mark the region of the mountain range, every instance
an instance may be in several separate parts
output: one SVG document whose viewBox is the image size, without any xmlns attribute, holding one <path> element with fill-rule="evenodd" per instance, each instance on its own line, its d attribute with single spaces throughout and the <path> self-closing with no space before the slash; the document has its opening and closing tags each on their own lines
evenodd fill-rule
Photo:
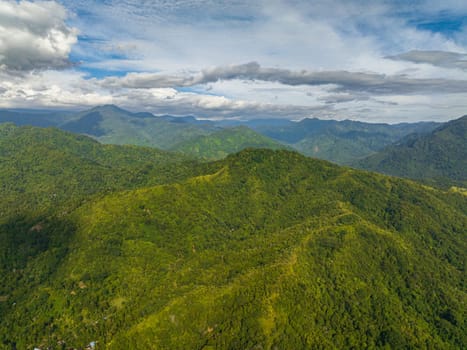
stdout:
<svg viewBox="0 0 467 350">
<path fill-rule="evenodd" d="M 411 134 L 405 137 L 398 142 L 387 147 L 379 152 L 359 161 L 354 164 L 355 166 L 392 175 L 421 180 L 430 184 L 441 185 L 456 185 L 467 187 L 467 116 L 462 117 L 445 123 L 431 132 L 424 134 Z"/>
<path fill-rule="evenodd" d="M 196 138 L 216 130 L 212 125 L 201 122 L 198 124 L 196 119 L 186 119 L 177 120 L 169 116 L 156 117 L 149 113 L 132 113 L 112 105 L 107 105 L 98 107 L 72 115 L 72 120 L 57 126 L 64 130 L 88 135 L 93 137 L 103 143 L 112 144 L 127 144 L 148 146 L 155 147 L 162 149 L 171 149 L 175 144 Z"/>
<path fill-rule="evenodd" d="M 111 104 L 76 113 L 65 112 L 27 111 L 0 111 L 0 121 L 9 121 L 18 125 L 47 126 L 54 126 L 64 130 L 88 135 L 103 143 L 112 144 L 129 144 L 155 147 L 167 150 L 186 150 L 189 154 L 198 156 L 204 159 L 210 159 L 214 156 L 221 158 L 230 152 L 239 151 L 243 145 L 278 148 L 277 143 L 281 143 L 287 147 L 295 149 L 306 155 L 328 160 L 341 164 L 351 164 L 356 160 L 372 154 L 414 132 L 421 133 L 428 132 L 440 125 L 433 122 L 415 123 L 411 124 L 405 123 L 392 125 L 357 122 L 347 120 L 343 121 L 307 119 L 298 122 L 282 119 L 232 120 L 221 120 L 215 121 L 199 120 L 192 116 L 179 117 L 166 115 L 158 116 L 146 112 L 132 113 Z M 229 134 L 229 149 L 214 148 L 220 135 Z M 240 126 L 244 127 L 224 133 L 220 131 L 232 129 Z M 213 140 L 208 138 L 212 134 Z M 193 141 L 193 147 L 189 146 Z"/>
<path fill-rule="evenodd" d="M 58 348 L 84 348 L 90 344 L 102 349 L 203 349 L 362 348 L 395 349 L 424 348 L 461 349 L 467 345 L 465 261 L 466 257 L 467 197 L 462 193 L 431 188 L 409 180 L 358 170 L 307 157 L 289 150 L 247 149 L 217 161 L 199 162 L 181 154 L 134 146 L 102 145 L 93 139 L 52 128 L 19 127 L 6 123 L 0 126 L 0 173 L 3 199 L 0 205 L 0 250 L 2 278 L 0 282 L 0 349 Z"/>
<path fill-rule="evenodd" d="M 269 123 L 251 124 L 252 129 L 262 134 L 289 145 L 303 154 L 317 158 L 329 160 L 339 164 L 349 164 L 353 161 L 371 154 L 399 140 L 403 137 L 414 132 L 421 133 L 429 132 L 439 124 L 433 122 L 390 124 L 383 124 L 369 123 L 347 120 L 342 121 L 330 120 L 304 119 L 298 122 L 290 122 L 286 125 L 277 126 Z"/>
</svg>

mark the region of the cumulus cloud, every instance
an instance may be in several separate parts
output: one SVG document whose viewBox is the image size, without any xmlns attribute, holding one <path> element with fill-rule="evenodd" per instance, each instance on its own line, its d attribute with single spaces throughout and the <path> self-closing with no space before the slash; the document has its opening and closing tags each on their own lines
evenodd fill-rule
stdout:
<svg viewBox="0 0 467 350">
<path fill-rule="evenodd" d="M 460 69 L 467 70 L 467 54 L 465 53 L 452 52 L 442 51 L 429 51 L 413 50 L 408 52 L 397 55 L 387 57 L 388 59 L 406 61 L 412 62 L 418 64 L 428 64 L 441 67 L 450 68 L 456 68 Z"/>
<path fill-rule="evenodd" d="M 53 1 L 39 1 L 35 2 L 25 1 L 0 1 L 0 68 L 14 72 L 40 69 L 59 68 L 70 66 L 69 56 L 72 45 L 77 42 L 77 30 L 66 25 L 67 13 L 63 6 Z"/>
</svg>

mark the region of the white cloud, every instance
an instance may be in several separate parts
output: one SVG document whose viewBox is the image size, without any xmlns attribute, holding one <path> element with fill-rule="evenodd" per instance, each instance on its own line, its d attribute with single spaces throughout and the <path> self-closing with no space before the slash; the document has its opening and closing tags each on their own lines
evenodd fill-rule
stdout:
<svg viewBox="0 0 467 350">
<path fill-rule="evenodd" d="M 89 84 L 83 78 L 84 74 L 71 71 L 54 71 L 26 72 L 21 75 L 13 76 L 7 72 L 0 72 L 0 90 L 4 91 L 0 96 L 0 107 L 5 108 L 31 108 L 50 107 L 75 108 L 79 106 L 112 103 L 112 96 L 104 91 L 99 90 Z"/>
<path fill-rule="evenodd" d="M 316 0 L 263 0 L 253 1 L 195 0 L 152 1 L 118 0 L 107 1 L 61 0 L 61 5 L 55 2 L 0 1 L 0 35 L 0 65 L 11 74 L 0 78 L 0 106 L 52 106 L 63 107 L 114 103 L 137 110 L 146 109 L 156 113 L 193 114 L 202 117 L 287 117 L 296 119 L 311 116 L 385 121 L 427 118 L 442 120 L 455 117 L 462 108 L 467 109 L 467 75 L 462 58 L 448 54 L 467 52 L 466 31 L 451 35 L 426 29 L 417 24 L 435 21 L 444 15 L 461 17 L 467 15 L 467 6 L 456 0 L 441 2 L 433 0 L 410 1 Z M 50 71 L 69 65 L 70 50 L 83 64 L 75 70 Z M 72 27 L 80 28 L 80 41 L 76 43 L 77 30 Z M 75 14 L 67 18 L 67 10 Z"/>
<path fill-rule="evenodd" d="M 73 44 L 77 43 L 77 30 L 66 25 L 65 21 L 67 17 L 66 9 L 58 3 L 51 1 L 39 1 L 35 2 L 25 1 L 0 1 L 0 67 L 5 70 L 16 71 L 27 71 L 36 69 L 63 68 L 71 65 L 68 58 Z"/>
<path fill-rule="evenodd" d="M 353 93 L 334 93 L 323 87 L 296 86 L 289 89 L 277 83 L 263 82 L 245 82 L 236 80 L 230 81 L 225 85 L 214 83 L 211 91 L 178 91 L 172 88 L 150 88 L 146 89 L 122 88 L 117 90 L 107 89 L 96 85 L 95 81 L 85 79 L 85 74 L 74 71 L 43 71 L 14 77 L 8 76 L 4 73 L 0 74 L 0 107 L 7 108 L 45 107 L 76 108 L 112 103 L 137 111 L 147 110 L 156 114 L 193 115 L 203 118 L 280 118 L 299 119 L 309 117 L 344 119 L 348 118 L 369 121 L 388 122 L 413 120 L 447 120 L 460 115 L 467 107 L 463 93 L 451 94 L 441 97 L 421 95 L 385 95 L 377 98 Z M 279 94 L 285 90 L 285 97 L 269 103 L 267 93 Z M 260 97 L 249 96 L 248 91 L 259 93 Z M 225 88 L 224 95 L 211 95 L 212 91 L 220 93 Z M 244 89 L 243 94 L 237 92 Z"/>
</svg>

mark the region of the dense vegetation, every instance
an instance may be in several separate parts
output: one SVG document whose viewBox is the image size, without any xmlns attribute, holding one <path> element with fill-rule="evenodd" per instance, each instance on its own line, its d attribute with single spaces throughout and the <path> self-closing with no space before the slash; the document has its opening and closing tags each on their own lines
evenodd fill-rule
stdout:
<svg viewBox="0 0 467 350">
<path fill-rule="evenodd" d="M 383 150 L 360 161 L 355 164 L 355 166 L 388 174 L 427 181 L 429 183 L 441 185 L 459 185 L 467 188 L 467 115 L 443 125 L 428 134 L 412 134 L 394 145 L 389 146 Z"/>
<path fill-rule="evenodd" d="M 86 138 L 48 129 L 34 139 L 32 128 L 17 128 L 7 125 L 1 129 L 0 138 L 27 133 L 28 141 L 16 136 L 16 153 L 5 151 L 9 143 L 1 143 L 1 157 L 26 164 L 35 143 L 44 145 L 38 163 L 47 162 L 51 166 L 58 160 L 46 148 L 63 147 L 80 159 L 91 159 L 99 172 L 106 166 L 112 170 L 102 178 L 101 186 L 114 185 L 106 194 L 87 196 L 87 186 L 76 187 L 70 197 L 88 198 L 79 208 L 63 211 L 64 202 L 50 207 L 42 217 L 28 215 L 32 207 L 26 205 L 25 216 L 18 212 L 7 217 L 0 224 L 3 278 L 0 287 L 0 348 L 31 349 L 35 346 L 57 348 L 84 347 L 94 340 L 100 349 L 183 349 L 410 348 L 464 349 L 467 344 L 466 305 L 467 197 L 462 194 L 431 189 L 409 181 L 336 166 L 326 162 L 310 159 L 290 151 L 246 150 L 220 161 L 202 165 L 169 160 L 167 153 L 138 148 L 118 148 L 120 156 L 103 153 L 108 148 Z M 62 162 L 63 174 L 81 171 L 72 181 L 90 183 L 101 174 L 86 175 L 90 168 Z M 47 177 L 40 176 L 36 181 L 28 180 L 25 190 L 34 198 Z M 21 173 L 25 179 L 34 178 L 36 167 L 23 167 Z M 139 171 L 138 156 L 154 165 L 145 172 Z M 156 169 L 163 164 L 166 170 L 164 177 Z M 126 150 L 135 152 L 125 159 Z"/>
<path fill-rule="evenodd" d="M 108 144 L 126 144 L 148 146 L 164 149 L 168 149 L 172 147 L 177 143 L 193 139 L 202 135 L 206 135 L 212 130 L 211 126 L 200 123 L 200 126 L 189 123 L 178 123 L 166 118 L 156 117 L 149 113 L 132 113 L 112 105 L 108 105 L 91 109 L 73 116 L 73 120 L 61 125 L 60 128 L 73 132 L 86 134 L 94 137 L 101 142 Z"/>
<path fill-rule="evenodd" d="M 260 148 L 277 149 L 286 148 L 286 146 L 278 142 L 257 133 L 245 126 L 226 128 L 208 135 L 199 137 L 193 140 L 182 142 L 173 147 L 172 149 L 201 159 L 214 160 L 225 158 L 229 154 L 235 153 L 247 148 Z"/>
<path fill-rule="evenodd" d="M 1 217 L 5 217 L 10 212 L 23 211 L 27 208 L 42 211 L 47 208 L 62 205 L 65 200 L 72 199 L 76 201 L 94 193 L 159 183 L 178 177 L 173 172 L 180 172 L 189 165 L 186 161 L 190 159 L 180 154 L 156 150 L 157 149 L 129 146 L 103 145 L 86 136 L 75 135 L 52 128 L 17 127 L 7 123 L 0 125 L 0 183 L 2 195 L 0 206 Z"/>
<path fill-rule="evenodd" d="M 112 105 L 104 105 L 80 112 L 26 111 L 19 112 L 4 110 L 0 110 L 0 121 L 9 121 L 19 125 L 46 126 L 54 126 L 71 132 L 85 134 L 107 144 L 126 144 L 155 147 L 166 150 L 182 148 L 189 153 L 205 159 L 219 159 L 230 153 L 234 153 L 248 146 L 277 149 L 281 143 L 306 155 L 331 161 L 341 164 L 349 164 L 356 160 L 367 156 L 399 140 L 410 133 L 422 133 L 432 131 L 438 124 L 431 122 L 410 124 L 406 123 L 392 125 L 367 123 L 347 120 L 342 121 L 313 119 L 305 119 L 299 122 L 282 119 L 224 120 L 211 121 L 199 120 L 192 116 L 155 116 L 148 112 L 133 113 Z M 255 135 L 249 130 L 234 128 L 239 126 L 247 127 L 259 133 Z M 224 138 L 223 143 L 219 142 L 220 137 Z"/>
<path fill-rule="evenodd" d="M 257 132 L 287 144 L 306 155 L 335 162 L 339 164 L 349 164 L 353 161 L 371 154 L 413 132 L 425 133 L 435 128 L 438 124 L 429 122 L 409 124 L 405 123 L 392 125 L 386 124 L 377 124 L 346 120 L 342 121 L 314 119 L 305 119 L 299 122 L 290 122 L 286 124 L 262 123 L 253 123 L 251 127 Z"/>
<path fill-rule="evenodd" d="M 62 246 L 62 233 L 57 232 L 58 236 L 41 233 L 42 222 L 53 217 L 66 217 L 72 210 L 86 201 L 103 194 L 119 190 L 170 182 L 191 176 L 196 169 L 193 162 L 180 154 L 165 152 L 149 148 L 126 146 L 102 145 L 89 137 L 72 134 L 51 128 L 47 129 L 28 127 L 17 127 L 12 124 L 0 124 L 0 273 L 12 268 L 20 268 L 31 258 L 40 252 L 47 250 L 54 240 L 58 238 L 57 245 Z"/>
</svg>

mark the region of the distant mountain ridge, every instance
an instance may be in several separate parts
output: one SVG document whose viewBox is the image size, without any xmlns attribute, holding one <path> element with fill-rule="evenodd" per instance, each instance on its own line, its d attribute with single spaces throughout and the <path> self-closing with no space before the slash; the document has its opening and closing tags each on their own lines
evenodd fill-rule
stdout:
<svg viewBox="0 0 467 350">
<path fill-rule="evenodd" d="M 189 117 L 174 122 L 170 117 L 166 116 L 158 117 L 148 113 L 133 113 L 122 109 L 113 105 L 104 105 L 77 114 L 73 116 L 73 120 L 59 126 L 61 128 L 72 132 L 88 134 L 96 138 L 101 142 L 109 144 L 129 144 L 156 147 L 162 149 L 168 149 L 177 143 L 195 138 L 209 133 L 216 129 L 211 126 L 204 123 L 198 124 Z"/>
<path fill-rule="evenodd" d="M 69 120 L 69 112 L 59 111 L 26 110 L 0 110 L 0 123 L 5 123 L 9 122 L 19 126 L 29 125 L 30 126 L 44 127 L 57 126 L 64 123 Z"/>
<path fill-rule="evenodd" d="M 355 166 L 392 175 L 441 183 L 458 183 L 467 187 L 467 115 L 458 119 L 452 120 L 446 123 L 429 133 L 423 134 L 411 134 L 394 144 L 389 146 L 377 153 L 355 163 Z"/>
<path fill-rule="evenodd" d="M 346 120 L 341 121 L 331 120 L 324 120 L 313 118 L 308 118 L 297 122 L 291 122 L 287 125 L 283 125 L 279 127 L 273 127 L 263 124 L 251 127 L 256 131 L 287 144 L 306 155 L 332 161 L 341 164 L 349 164 L 353 161 L 375 152 L 409 134 L 415 132 L 428 132 L 437 127 L 438 123 L 431 122 L 390 124 L 377 124 Z"/>
<path fill-rule="evenodd" d="M 175 146 L 171 149 L 185 154 L 205 159 L 213 160 L 225 158 L 228 154 L 236 153 L 244 149 L 251 148 L 285 149 L 287 146 L 260 134 L 245 126 L 236 126 L 219 130 L 213 133 L 180 143 Z"/>
<path fill-rule="evenodd" d="M 341 121 L 332 120 L 306 119 L 296 122 L 284 119 L 222 120 L 199 120 L 194 116 L 174 116 L 166 115 L 156 116 L 147 112 L 129 112 L 112 104 L 96 107 L 77 113 L 64 113 L 54 112 L 49 115 L 43 112 L 22 112 L 0 111 L 0 121 L 16 122 L 20 125 L 53 126 L 69 131 L 89 135 L 104 143 L 113 144 L 130 144 L 148 146 L 169 150 L 179 145 L 190 143 L 222 130 L 240 126 L 248 127 L 257 133 L 297 150 L 306 155 L 332 161 L 341 164 L 350 164 L 356 160 L 376 152 L 413 132 L 429 132 L 440 124 L 432 122 L 418 123 L 405 123 L 393 125 L 367 123 L 347 120 Z M 233 146 L 220 145 L 217 151 L 212 149 L 210 153 L 224 154 L 227 148 L 236 151 L 241 149 L 240 145 Z M 263 144 L 267 148 L 267 144 L 276 145 L 270 141 L 266 143 L 258 140 L 262 138 L 257 135 L 258 141 L 249 143 Z M 242 138 L 253 135 L 244 129 L 245 134 Z M 212 137 L 230 134 L 220 133 Z"/>
</svg>

